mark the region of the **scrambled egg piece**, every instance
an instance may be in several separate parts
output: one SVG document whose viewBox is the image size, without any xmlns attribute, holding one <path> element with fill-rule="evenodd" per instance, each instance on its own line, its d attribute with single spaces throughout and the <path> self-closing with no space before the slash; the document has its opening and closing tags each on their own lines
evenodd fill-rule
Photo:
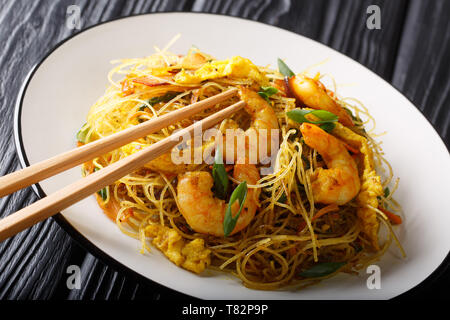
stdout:
<svg viewBox="0 0 450 320">
<path fill-rule="evenodd" d="M 378 237 L 379 222 L 377 221 L 376 212 L 365 206 L 369 205 L 375 208 L 378 208 L 378 201 L 377 196 L 381 196 L 383 192 L 380 176 L 375 171 L 372 151 L 369 147 L 366 139 L 351 130 L 338 123 L 332 133 L 351 146 L 357 148 L 360 152 L 363 158 L 363 167 L 361 179 L 361 187 L 360 192 L 357 197 L 357 201 L 361 208 L 358 208 L 357 214 L 361 222 L 363 233 L 367 236 L 375 250 L 379 250 Z"/>
<path fill-rule="evenodd" d="M 204 65 L 206 63 L 211 59 L 211 57 L 199 52 L 197 52 L 191 49 L 186 56 L 182 59 L 181 63 L 181 67 L 184 69 L 197 69 Z"/>
<path fill-rule="evenodd" d="M 187 243 L 185 241 L 177 231 L 161 225 L 150 225 L 145 228 L 145 232 L 148 237 L 153 238 L 152 243 L 168 257 L 175 264 L 193 272 L 200 273 L 210 264 L 210 250 L 205 248 L 203 239 L 195 239 Z"/>
<path fill-rule="evenodd" d="M 174 81 L 181 84 L 194 84 L 199 83 L 205 80 L 215 79 L 225 77 L 242 79 L 244 78 L 248 78 L 261 85 L 265 85 L 268 84 L 268 79 L 264 74 L 260 72 L 257 66 L 253 64 L 250 60 L 239 56 L 235 56 L 229 59 L 213 61 L 206 63 L 194 72 L 183 70 L 176 74 Z"/>
</svg>

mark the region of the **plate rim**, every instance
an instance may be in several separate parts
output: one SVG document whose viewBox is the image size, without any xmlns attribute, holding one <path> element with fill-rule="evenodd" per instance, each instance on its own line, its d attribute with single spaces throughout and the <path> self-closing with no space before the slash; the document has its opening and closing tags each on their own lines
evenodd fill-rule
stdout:
<svg viewBox="0 0 450 320">
<path fill-rule="evenodd" d="M 40 67 L 60 46 L 86 31 L 99 26 L 125 19 L 148 15 L 165 14 L 202 15 L 220 16 L 225 18 L 238 19 L 260 24 L 281 30 L 309 40 L 326 47 L 342 55 L 361 66 L 367 71 L 371 73 L 394 89 L 410 103 L 415 107 L 414 109 L 426 120 L 450 156 L 450 151 L 448 147 L 441 136 L 434 127 L 430 120 L 426 118 L 421 109 L 416 106 L 412 101 L 397 88 L 382 77 L 358 61 L 343 53 L 325 44 L 295 32 L 267 23 L 242 17 L 218 13 L 213 13 L 198 11 L 193 12 L 173 11 L 165 11 L 161 12 L 152 12 L 132 14 L 127 16 L 116 17 L 110 20 L 100 22 L 87 27 L 58 42 L 45 53 L 33 66 L 25 77 L 17 95 L 16 101 L 14 106 L 13 131 L 15 148 L 22 168 L 30 166 L 25 150 L 22 137 L 22 130 L 21 121 L 23 102 L 28 87 L 32 80 L 35 73 Z M 122 272 L 134 279 L 135 281 L 155 286 L 155 284 L 167 290 L 171 290 L 177 294 L 182 294 L 191 299 L 202 299 L 166 286 L 158 282 L 144 276 L 118 261 L 113 257 L 106 253 L 85 237 L 82 233 L 75 229 L 61 213 L 57 213 L 51 217 L 74 240 L 83 248 L 100 260 L 110 266 L 116 271 Z M 427 277 L 417 284 L 406 291 L 394 296 L 390 299 L 402 298 L 407 294 L 414 290 L 422 291 L 430 285 L 438 280 L 450 267 L 450 250 L 445 257 L 437 267 Z M 40 199 L 47 196 L 38 182 L 31 186 Z"/>
</svg>

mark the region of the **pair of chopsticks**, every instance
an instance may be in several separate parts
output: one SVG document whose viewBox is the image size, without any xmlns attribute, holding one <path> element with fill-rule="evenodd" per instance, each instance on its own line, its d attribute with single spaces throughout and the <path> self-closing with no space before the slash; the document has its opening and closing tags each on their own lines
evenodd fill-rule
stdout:
<svg viewBox="0 0 450 320">
<path fill-rule="evenodd" d="M 0 220 L 0 241 L 4 240 L 29 227 L 55 214 L 118 180 L 124 176 L 143 166 L 150 161 L 168 152 L 180 142 L 180 138 L 186 135 L 193 136 L 194 130 L 210 128 L 239 110 L 246 104 L 242 100 L 215 113 L 175 133 L 170 136 L 83 178 L 36 202 Z M 107 137 L 100 139 L 7 175 L 0 178 L 0 197 L 35 183 L 106 153 L 193 115 L 229 98 L 237 93 L 237 89 L 231 89 L 227 91 L 180 109 L 131 127 Z"/>
</svg>

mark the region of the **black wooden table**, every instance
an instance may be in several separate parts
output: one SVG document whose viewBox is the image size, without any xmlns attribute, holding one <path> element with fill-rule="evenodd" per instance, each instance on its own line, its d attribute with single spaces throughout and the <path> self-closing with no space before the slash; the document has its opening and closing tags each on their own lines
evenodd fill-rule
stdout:
<svg viewBox="0 0 450 320">
<path fill-rule="evenodd" d="M 199 11 L 237 16 L 278 26 L 317 40 L 355 59 L 385 79 L 407 96 L 431 122 L 448 146 L 450 146 L 450 64 L 450 0 L 309 0 L 172 0 L 92 1 L 82 0 L 44 1 L 21 0 L 0 0 L 0 133 L 1 175 L 20 169 L 13 139 L 13 108 L 21 85 L 30 69 L 59 42 L 80 30 L 66 28 L 66 8 L 73 4 L 80 6 L 82 22 L 81 30 L 93 25 L 119 17 L 145 13 L 165 11 Z M 98 259 L 79 245 L 51 218 L 0 244 L 0 299 L 183 299 L 187 296 L 113 268 Z M 450 284 L 450 264 L 447 260 L 431 278 L 399 298 L 448 298 L 446 291 Z M 0 203 L 0 215 L 5 216 L 37 200 L 30 187 L 2 199 Z M 67 275 L 66 270 L 69 265 L 77 265 L 81 267 L 82 285 L 80 290 L 69 290 L 66 285 Z M 381 10 L 381 29 L 370 29 L 366 26 L 367 8 L 371 5 L 378 5 Z"/>
</svg>

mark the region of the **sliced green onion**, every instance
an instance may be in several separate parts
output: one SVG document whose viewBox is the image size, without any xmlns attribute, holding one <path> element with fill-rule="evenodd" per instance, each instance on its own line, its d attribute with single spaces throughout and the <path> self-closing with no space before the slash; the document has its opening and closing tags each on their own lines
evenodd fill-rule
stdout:
<svg viewBox="0 0 450 320">
<path fill-rule="evenodd" d="M 387 198 L 388 197 L 390 193 L 390 190 L 387 186 L 384 190 L 384 197 Z"/>
<path fill-rule="evenodd" d="M 329 122 L 331 123 L 325 123 L 321 125 L 320 124 L 320 128 L 329 133 L 330 132 L 334 129 L 336 125 L 335 124 L 334 122 Z"/>
<path fill-rule="evenodd" d="M 218 146 L 215 153 L 215 161 L 212 170 L 212 174 L 214 181 L 214 193 L 216 197 L 222 199 L 226 199 L 229 183 L 229 179 L 223 163 L 223 156 L 220 147 Z"/>
<path fill-rule="evenodd" d="M 278 89 L 274 87 L 270 86 L 264 87 L 266 86 L 262 86 L 259 91 L 258 94 L 267 101 L 270 102 L 269 97 L 277 93 L 278 91 Z"/>
<path fill-rule="evenodd" d="M 179 92 L 174 92 L 170 91 L 168 92 L 162 96 L 156 97 L 151 98 L 148 100 L 149 104 L 153 106 L 154 104 L 162 102 L 168 102 L 179 94 Z"/>
<path fill-rule="evenodd" d="M 147 100 L 148 103 L 152 106 L 158 103 L 163 102 L 168 102 L 179 94 L 179 92 L 174 92 L 170 91 L 163 95 L 164 96 L 153 97 Z M 148 106 L 144 104 L 139 107 L 139 111 L 142 111 Z"/>
<path fill-rule="evenodd" d="M 354 121 L 362 122 L 362 120 L 358 117 L 355 116 L 351 110 L 345 107 L 344 108 L 346 111 L 351 117 Z"/>
<path fill-rule="evenodd" d="M 103 201 L 106 201 L 107 197 L 107 192 L 106 188 L 104 188 L 100 190 L 99 189 L 98 193 L 101 197 Z"/>
<path fill-rule="evenodd" d="M 305 122 L 315 124 L 320 124 L 332 122 L 336 122 L 338 121 L 338 117 L 334 114 L 330 112 L 323 110 L 312 110 L 298 109 L 294 109 L 292 110 L 287 112 L 287 116 L 291 119 L 299 123 L 303 123 Z M 311 114 L 317 117 L 322 120 L 316 121 L 308 120 L 305 116 L 308 114 Z"/>
<path fill-rule="evenodd" d="M 325 262 L 327 263 L 322 263 L 315 265 L 309 269 L 306 270 L 300 273 L 300 276 L 307 278 L 310 278 L 323 277 L 333 273 L 340 269 L 340 268 L 346 264 L 346 262 Z"/>
<path fill-rule="evenodd" d="M 246 181 L 242 181 L 236 188 L 231 195 L 225 214 L 224 221 L 223 220 L 224 236 L 226 237 L 231 234 L 235 227 L 238 219 L 243 208 L 246 199 L 247 193 L 247 185 Z M 239 201 L 240 207 L 238 213 L 233 218 L 232 216 L 231 207 L 237 199 Z"/>
<path fill-rule="evenodd" d="M 277 63 L 278 61 L 278 66 L 279 72 L 285 76 L 291 78 L 289 77 L 295 76 L 294 72 L 290 69 L 284 61 L 279 58 L 278 57 Z"/>
<path fill-rule="evenodd" d="M 90 128 L 87 124 L 86 122 L 78 132 L 76 136 L 76 137 L 79 142 L 86 143 L 86 138 L 88 131 L 89 133 Z"/>
<path fill-rule="evenodd" d="M 335 124 L 338 120 L 338 116 L 328 111 L 322 110 L 312 110 L 298 109 L 294 109 L 286 113 L 289 118 L 299 123 L 305 123 L 319 124 L 322 129 L 328 132 L 333 131 Z M 322 120 L 316 121 L 309 120 L 305 117 L 307 114 L 311 114 L 317 117 Z"/>
</svg>

